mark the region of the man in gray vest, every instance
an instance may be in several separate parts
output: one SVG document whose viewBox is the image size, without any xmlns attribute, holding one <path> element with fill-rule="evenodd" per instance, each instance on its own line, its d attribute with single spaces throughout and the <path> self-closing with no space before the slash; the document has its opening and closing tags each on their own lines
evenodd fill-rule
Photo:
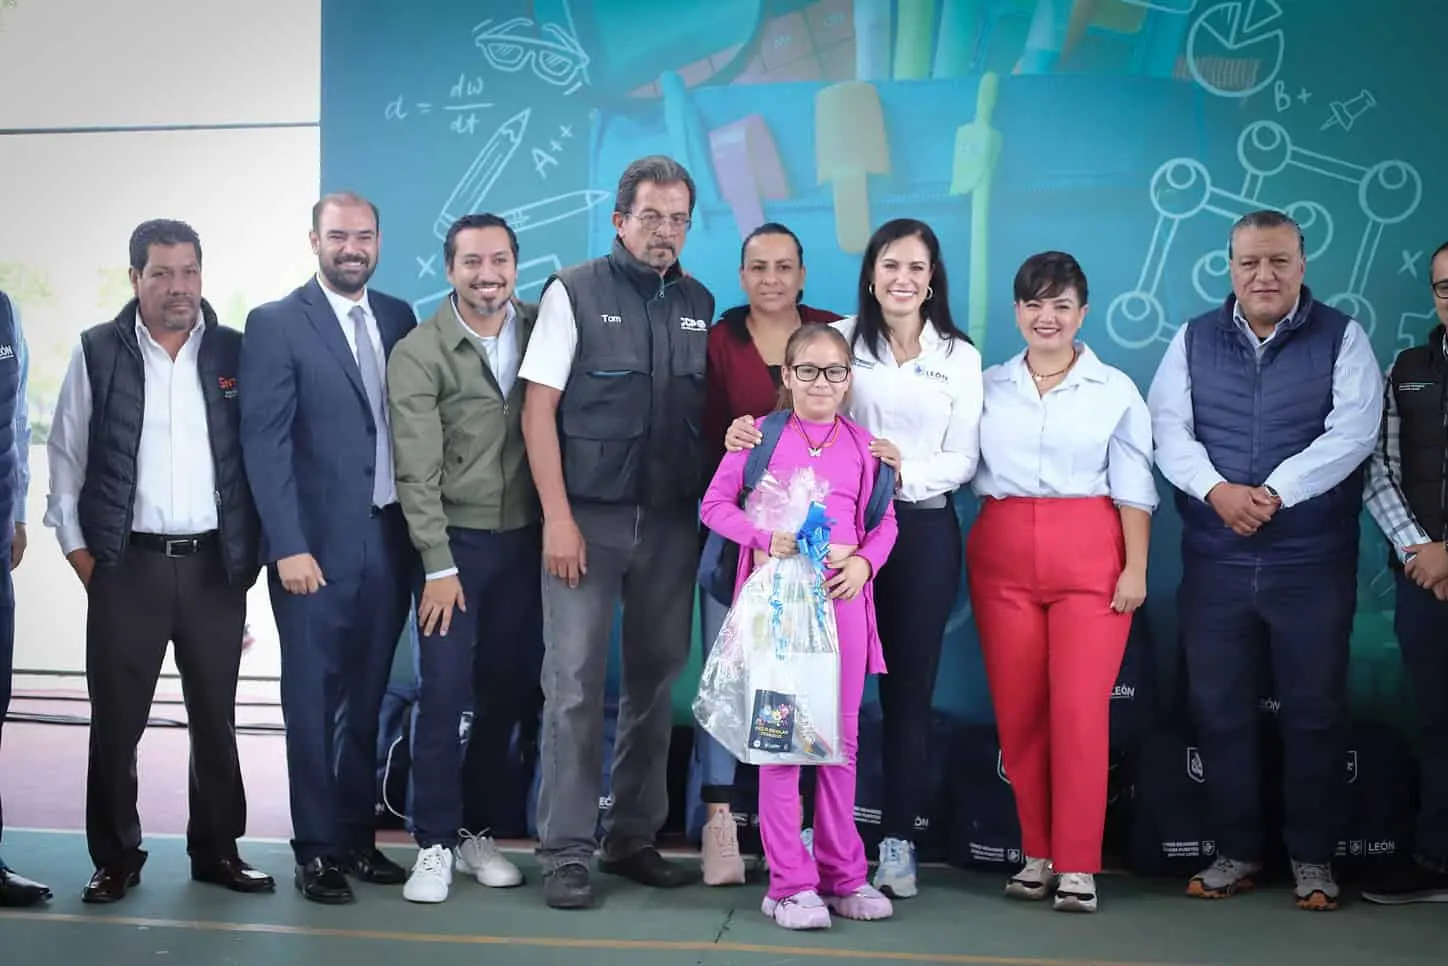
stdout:
<svg viewBox="0 0 1448 966">
<path fill-rule="evenodd" d="M 242 462 L 237 385 L 241 332 L 222 326 L 202 295 L 201 244 L 193 228 L 181 222 L 155 219 L 137 227 L 130 238 L 130 279 L 135 294 L 114 319 L 83 331 L 60 389 L 48 442 L 50 489 L 46 518 L 87 594 L 86 671 L 92 718 L 86 793 L 86 834 L 95 873 L 81 895 L 86 903 L 115 903 L 137 884 L 146 859 L 137 809 L 137 753 L 169 642 L 181 677 L 192 746 L 187 842 L 192 878 L 243 892 L 271 891 L 274 880 L 238 858 L 237 843 L 245 831 L 246 805 L 235 734 L 235 703 L 248 591 L 259 574 L 259 521 Z"/>
<path fill-rule="evenodd" d="M 10 572 L 19 564 L 26 548 L 25 509 L 29 480 L 30 435 L 26 399 L 28 376 L 28 352 L 18 312 L 5 292 L 0 291 L 0 727 L 4 721 L 10 699 L 13 662 L 15 599 Z M 44 902 L 52 898 L 49 888 L 15 873 L 0 858 L 0 907 L 26 907 Z M 0 809 L 0 832 L 3 832 L 3 809 Z"/>
<path fill-rule="evenodd" d="M 1269 210 L 1247 214 L 1233 227 L 1228 249 L 1233 292 L 1222 305 L 1184 324 L 1169 345 L 1149 392 L 1158 466 L 1174 488 L 1183 526 L 1179 609 L 1190 699 L 1216 831 L 1216 856 L 1187 887 L 1193 897 L 1221 898 L 1251 887 L 1264 850 L 1258 747 L 1259 668 L 1270 660 L 1284 750 L 1285 842 L 1292 864 L 1297 905 L 1308 910 L 1336 909 L 1339 893 L 1330 865 L 1345 818 L 1347 788 L 1343 780 L 1349 647 L 1356 602 L 1356 569 L 1365 466 L 1376 442 L 1382 408 L 1382 379 L 1366 333 L 1355 320 L 1322 302 L 1304 285 L 1305 251 L 1300 227 L 1283 213 Z"/>
<path fill-rule="evenodd" d="M 593 904 L 589 866 L 594 850 L 601 777 L 606 664 L 617 605 L 622 599 L 622 677 L 609 808 L 605 816 L 600 869 L 656 888 L 683 885 L 696 876 L 662 858 L 652 843 L 668 812 L 666 765 L 672 726 L 671 690 L 689 655 L 698 546 L 698 503 L 704 492 L 702 425 L 707 332 L 715 308 L 712 294 L 678 267 L 696 198 L 688 171 L 668 157 L 651 156 L 632 163 L 619 179 L 613 221 L 617 234 L 608 255 L 562 270 L 544 284 L 536 325 L 519 373 L 527 383 L 522 430 L 543 513 L 544 699 L 537 820 L 546 902 L 554 908 L 582 908 Z"/>
</svg>

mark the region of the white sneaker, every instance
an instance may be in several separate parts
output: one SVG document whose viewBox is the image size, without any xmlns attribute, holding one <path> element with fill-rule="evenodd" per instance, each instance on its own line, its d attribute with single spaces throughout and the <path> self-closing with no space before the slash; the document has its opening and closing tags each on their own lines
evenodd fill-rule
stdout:
<svg viewBox="0 0 1448 966">
<path fill-rule="evenodd" d="M 460 830 L 460 841 L 455 853 L 455 865 L 458 872 L 471 875 L 482 885 L 493 888 L 507 888 L 522 885 L 524 878 L 519 868 L 503 855 L 492 839 L 485 834 L 476 835 Z"/>
<path fill-rule="evenodd" d="M 1097 897 L 1093 874 L 1065 873 L 1059 877 L 1054 898 L 1053 907 L 1055 911 L 1091 913 L 1097 911 Z"/>
<path fill-rule="evenodd" d="M 912 898 L 918 894 L 914 844 L 895 838 L 884 838 L 879 845 L 879 859 L 873 883 L 873 887 L 890 899 Z"/>
<path fill-rule="evenodd" d="M 403 894 L 406 900 L 419 903 L 440 903 L 447 900 L 452 879 L 452 868 L 449 858 L 449 850 L 444 846 L 438 845 L 420 850 L 409 877 L 404 887 Z"/>
<path fill-rule="evenodd" d="M 1046 898 L 1056 879 L 1049 859 L 1027 857 L 1024 867 L 1015 875 L 1008 880 L 1005 892 L 1007 897 L 1031 900 L 1038 900 Z"/>
</svg>

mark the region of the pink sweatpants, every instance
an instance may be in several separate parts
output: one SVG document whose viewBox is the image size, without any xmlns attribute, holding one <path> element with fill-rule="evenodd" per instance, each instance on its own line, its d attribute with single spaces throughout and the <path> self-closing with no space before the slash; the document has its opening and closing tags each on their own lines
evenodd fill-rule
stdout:
<svg viewBox="0 0 1448 966">
<path fill-rule="evenodd" d="M 841 664 L 841 734 L 846 763 L 818 767 L 814 811 L 813 859 L 801 840 L 802 812 L 799 766 L 765 765 L 759 767 L 759 806 L 761 837 L 770 874 L 769 896 L 777 900 L 811 889 L 823 895 L 848 895 L 867 882 L 866 852 L 854 821 L 859 710 L 864 688 L 867 651 L 867 627 L 865 601 L 862 596 L 850 601 L 835 601 Z"/>
</svg>

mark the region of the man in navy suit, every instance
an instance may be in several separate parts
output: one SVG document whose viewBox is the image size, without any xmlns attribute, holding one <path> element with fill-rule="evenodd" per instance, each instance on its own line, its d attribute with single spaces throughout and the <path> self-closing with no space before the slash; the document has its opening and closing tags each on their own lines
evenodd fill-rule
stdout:
<svg viewBox="0 0 1448 966">
<path fill-rule="evenodd" d="M 324 196 L 313 208 L 312 246 L 320 274 L 281 300 L 254 309 L 248 317 L 241 355 L 241 434 L 246 467 L 262 522 L 262 549 L 282 652 L 281 695 L 286 730 L 296 887 L 311 901 L 343 904 L 354 897 L 346 875 L 373 883 L 402 884 L 407 874 L 375 847 L 375 759 L 380 705 L 410 603 L 409 581 L 414 555 L 397 499 L 385 393 L 386 360 L 394 345 L 417 324 L 409 304 L 368 288 L 381 245 L 376 206 L 351 192 Z"/>
</svg>

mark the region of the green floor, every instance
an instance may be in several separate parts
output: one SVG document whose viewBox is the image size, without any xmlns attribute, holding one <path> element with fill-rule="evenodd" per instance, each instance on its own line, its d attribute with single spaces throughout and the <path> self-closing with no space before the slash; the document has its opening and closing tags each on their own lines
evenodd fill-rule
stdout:
<svg viewBox="0 0 1448 966">
<path fill-rule="evenodd" d="M 775 964 L 819 961 L 966 964 L 982 966 L 1139 966 L 1147 963 L 1309 966 L 1441 963 L 1448 945 L 1448 907 L 1423 906 L 1386 909 L 1353 902 L 1334 914 L 1296 911 L 1284 890 L 1268 890 L 1218 904 L 1185 899 L 1179 884 L 1108 877 L 1101 879 L 1102 909 L 1095 917 L 1055 914 L 1046 905 L 1009 902 L 1001 898 L 999 876 L 926 869 L 919 898 L 898 903 L 894 920 L 875 923 L 838 922 L 828 932 L 800 934 L 783 931 L 759 915 L 760 886 L 656 892 L 608 877 L 598 879 L 601 902 L 593 911 L 563 913 L 544 908 L 531 855 L 518 857 L 530 879 L 521 889 L 493 891 L 467 880 L 456 882 L 449 903 L 421 907 L 402 901 L 399 888 L 362 886 L 356 904 L 328 909 L 300 900 L 291 885 L 289 852 L 282 843 L 248 843 L 246 858 L 279 877 L 277 895 L 241 896 L 188 882 L 183 842 L 175 839 L 152 839 L 143 884 L 123 902 L 109 907 L 84 906 L 78 895 L 90 871 L 82 837 L 67 833 L 6 832 L 5 855 L 16 867 L 47 882 L 58 895 L 46 908 L 0 912 L 0 962 L 49 966 L 295 963 L 399 964 L 558 964 Z M 393 857 L 406 861 L 410 850 L 397 850 Z"/>
</svg>

